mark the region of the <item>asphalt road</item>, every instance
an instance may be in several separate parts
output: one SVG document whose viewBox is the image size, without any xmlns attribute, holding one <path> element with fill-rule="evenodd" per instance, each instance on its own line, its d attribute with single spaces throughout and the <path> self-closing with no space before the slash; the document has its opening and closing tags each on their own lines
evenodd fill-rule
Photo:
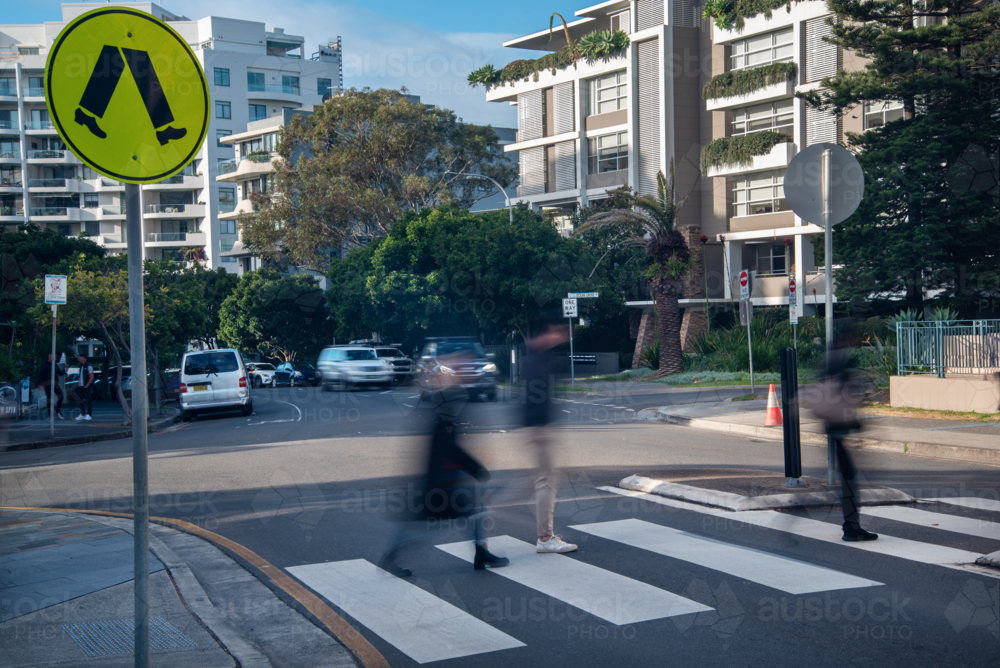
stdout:
<svg viewBox="0 0 1000 668">
<path fill-rule="evenodd" d="M 572 397 L 558 405 L 552 441 L 564 474 L 556 518 L 557 533 L 581 547 L 570 555 L 519 554 L 536 533 L 530 493 L 533 456 L 519 430 L 517 397 L 509 391 L 496 403 L 469 403 L 460 415 L 468 448 L 492 470 L 493 548 L 516 557 L 509 569 L 477 573 L 459 556 L 464 547 L 439 548 L 470 539 L 462 522 L 420 524 L 402 561 L 414 571 L 414 579 L 375 578 L 356 596 L 358 559 L 375 564 L 399 525 L 400 511 L 421 471 L 428 409 L 410 387 L 345 394 L 283 389 L 255 391 L 255 414 L 206 417 L 150 437 L 150 485 L 152 514 L 191 521 L 242 544 L 311 585 L 361 631 L 395 667 L 439 660 L 441 666 L 545 665 L 555 662 L 595 667 L 670 663 L 677 666 L 792 665 L 995 666 L 1000 660 L 1000 579 L 935 562 L 965 553 L 980 554 L 1000 549 L 1000 512 L 942 504 L 921 505 L 919 524 L 881 517 L 866 518 L 866 527 L 884 534 L 880 554 L 840 542 L 837 510 L 788 513 L 793 529 L 727 517 L 703 508 L 661 504 L 601 490 L 630 474 L 676 466 L 742 466 L 781 471 L 781 444 L 642 421 L 633 416 L 640 408 L 742 395 L 746 390 L 668 390 L 642 388 Z M 130 440 L 0 455 L 0 504 L 130 511 L 131 477 Z M 857 459 L 869 482 L 889 484 L 924 498 L 960 496 L 999 499 L 997 469 L 882 453 L 865 453 Z M 825 474 L 825 450 L 806 446 L 802 454 L 807 476 Z M 659 536 L 666 555 L 645 543 Z M 799 585 L 787 584 L 801 570 Z"/>
</svg>

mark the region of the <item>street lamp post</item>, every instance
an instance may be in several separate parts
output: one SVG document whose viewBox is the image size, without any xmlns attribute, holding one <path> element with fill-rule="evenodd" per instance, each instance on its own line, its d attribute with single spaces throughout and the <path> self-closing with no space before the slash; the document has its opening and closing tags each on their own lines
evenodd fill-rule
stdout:
<svg viewBox="0 0 1000 668">
<path fill-rule="evenodd" d="M 497 181 L 490 177 L 480 174 L 472 174 L 458 173 L 450 171 L 444 173 L 467 178 L 481 178 L 489 180 L 497 186 L 504 195 L 506 199 L 509 213 L 509 221 L 512 225 L 513 221 L 512 205 L 511 201 L 505 190 Z"/>
</svg>

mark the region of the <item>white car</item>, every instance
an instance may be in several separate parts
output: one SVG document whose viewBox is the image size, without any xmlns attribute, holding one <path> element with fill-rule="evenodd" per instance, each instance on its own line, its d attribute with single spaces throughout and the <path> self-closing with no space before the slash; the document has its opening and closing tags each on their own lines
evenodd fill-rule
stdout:
<svg viewBox="0 0 1000 668">
<path fill-rule="evenodd" d="M 189 421 L 200 414 L 210 412 L 239 411 L 246 416 L 253 412 L 252 396 L 246 367 L 239 352 L 233 349 L 221 349 L 186 353 L 182 361 L 180 381 L 180 399 L 183 421 Z"/>
<path fill-rule="evenodd" d="M 252 386 L 258 388 L 271 385 L 275 369 L 274 365 L 269 363 L 248 363 L 246 366 Z"/>
<path fill-rule="evenodd" d="M 355 385 L 391 385 L 395 377 L 393 366 L 388 362 L 379 358 L 372 347 L 358 345 L 350 346 L 331 346 L 323 350 L 316 365 L 321 375 L 321 382 L 324 389 L 348 389 Z"/>
</svg>

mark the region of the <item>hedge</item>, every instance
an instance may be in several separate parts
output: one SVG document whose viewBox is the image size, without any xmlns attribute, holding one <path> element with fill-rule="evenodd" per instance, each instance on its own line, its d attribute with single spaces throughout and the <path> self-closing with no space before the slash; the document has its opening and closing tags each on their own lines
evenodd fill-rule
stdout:
<svg viewBox="0 0 1000 668">
<path fill-rule="evenodd" d="M 711 142 L 702 149 L 701 156 L 701 166 L 702 174 L 707 176 L 708 170 L 712 167 L 748 167 L 752 165 L 754 156 L 766 155 L 776 144 L 794 141 L 791 136 L 773 131 L 763 131 L 745 135 L 720 138 Z"/>
<path fill-rule="evenodd" d="M 792 62 L 782 62 L 760 67 L 725 72 L 714 77 L 703 88 L 702 95 L 705 100 L 745 95 L 769 86 L 787 81 L 795 81 L 797 74 L 797 65 Z"/>
</svg>

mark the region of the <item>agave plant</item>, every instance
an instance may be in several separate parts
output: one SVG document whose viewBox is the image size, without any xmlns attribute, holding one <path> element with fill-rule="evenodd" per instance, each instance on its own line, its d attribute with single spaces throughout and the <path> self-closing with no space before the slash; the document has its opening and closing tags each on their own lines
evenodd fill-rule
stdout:
<svg viewBox="0 0 1000 668">
<path fill-rule="evenodd" d="M 933 311 L 929 320 L 936 322 L 944 322 L 958 320 L 959 316 L 958 312 L 954 311 L 947 307 L 943 308 L 938 308 Z"/>
<path fill-rule="evenodd" d="M 553 34 L 554 18 L 559 17 L 563 25 L 564 33 L 566 38 L 567 44 L 570 48 L 572 54 L 572 58 L 574 62 L 580 58 L 579 44 L 572 40 L 567 24 L 563 16 L 557 12 L 554 12 L 550 17 L 550 41 L 552 40 Z"/>
<path fill-rule="evenodd" d="M 659 369 L 660 355 L 660 346 L 659 341 L 655 341 L 652 346 L 645 346 L 642 351 L 640 357 L 640 364 L 644 367 L 655 371 Z"/>
<path fill-rule="evenodd" d="M 610 30 L 599 30 L 590 33 L 581 38 L 579 46 L 582 55 L 591 60 L 593 60 L 605 57 L 617 50 L 612 39 L 612 34 Z"/>
<path fill-rule="evenodd" d="M 469 73 L 467 81 L 474 89 L 478 84 L 482 84 L 488 88 L 496 82 L 500 74 L 491 64 L 487 64 Z"/>
<path fill-rule="evenodd" d="M 916 309 L 908 309 L 888 318 L 891 329 L 895 330 L 897 323 L 916 322 L 923 319 L 923 313 Z"/>
</svg>

